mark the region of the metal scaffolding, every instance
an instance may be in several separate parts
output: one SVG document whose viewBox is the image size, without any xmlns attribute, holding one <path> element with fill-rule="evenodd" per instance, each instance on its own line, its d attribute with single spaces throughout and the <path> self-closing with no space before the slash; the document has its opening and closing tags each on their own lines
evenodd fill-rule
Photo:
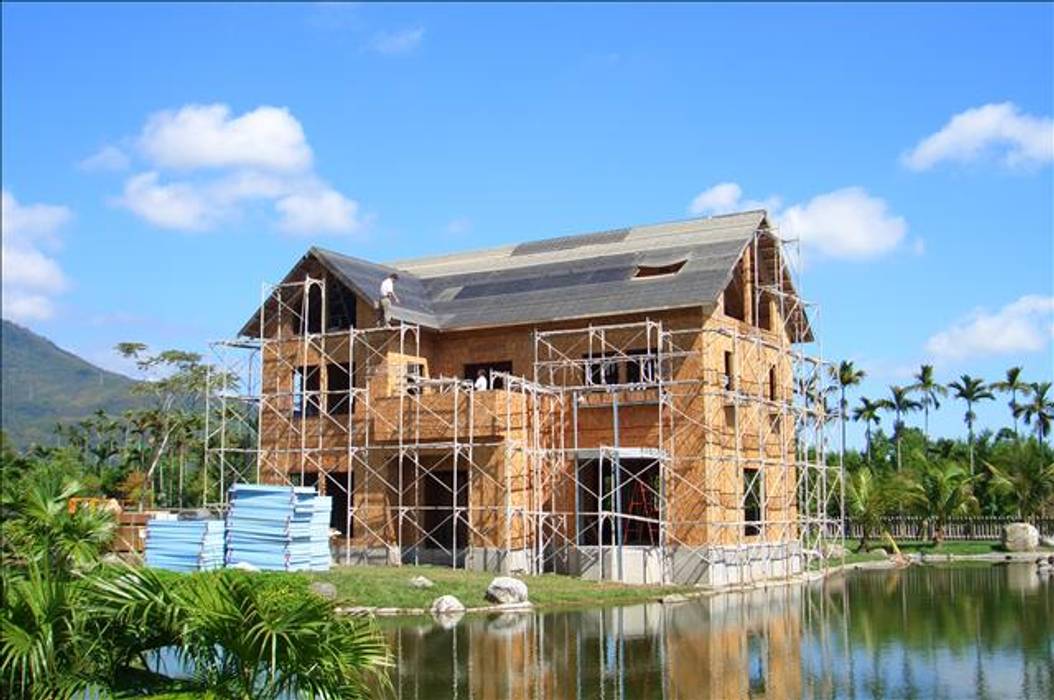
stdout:
<svg viewBox="0 0 1054 700">
<path fill-rule="evenodd" d="M 693 572 L 723 567 L 736 573 L 727 582 L 747 582 L 770 575 L 777 560 L 781 576 L 824 564 L 827 543 L 843 540 L 838 470 L 826 464 L 829 375 L 818 353 L 808 353 L 819 310 L 803 302 L 790 279 L 779 239 L 759 232 L 739 267 L 750 295 L 742 300 L 742 320 L 700 313 L 692 323 L 677 322 L 666 314 L 625 322 L 534 331 L 531 377 L 491 370 L 485 390 L 476 390 L 472 379 L 427 375 L 430 330 L 398 321 L 393 327 L 326 329 L 326 277 L 310 277 L 263 288 L 256 336 L 212 345 L 224 382 L 230 374 L 243 378 L 240 387 L 216 385 L 207 392 L 206 472 L 222 505 L 229 484 L 240 481 L 318 485 L 339 502 L 343 522 L 338 559 L 346 563 L 439 563 L 460 567 L 532 572 L 554 571 L 627 581 L 626 568 L 648 583 L 690 580 Z"/>
</svg>

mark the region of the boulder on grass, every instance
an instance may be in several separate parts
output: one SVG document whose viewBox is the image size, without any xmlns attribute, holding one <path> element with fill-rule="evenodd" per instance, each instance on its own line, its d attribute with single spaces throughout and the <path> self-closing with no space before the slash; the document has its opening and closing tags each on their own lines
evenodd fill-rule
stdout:
<svg viewBox="0 0 1054 700">
<path fill-rule="evenodd" d="M 487 600 L 499 604 L 528 603 L 528 587 L 522 580 L 510 577 L 495 577 L 486 590 L 485 596 Z"/>
<path fill-rule="evenodd" d="M 315 581 L 310 584 L 309 589 L 311 592 L 327 600 L 334 600 L 337 596 L 337 589 L 335 585 L 329 582 Z"/>
<path fill-rule="evenodd" d="M 826 559 L 840 559 L 845 558 L 848 554 L 848 552 L 844 546 L 838 543 L 829 543 L 823 546 L 823 554 Z"/>
<path fill-rule="evenodd" d="M 1041 536 L 1040 539 L 1040 546 L 1047 548 L 1054 548 L 1054 537 L 1048 536 Z"/>
<path fill-rule="evenodd" d="M 430 609 L 433 615 L 439 616 L 461 614 L 465 612 L 465 607 L 455 596 L 449 595 L 443 595 L 435 600 Z"/>
<path fill-rule="evenodd" d="M 428 589 L 433 588 L 435 584 L 429 579 L 423 576 L 415 576 L 409 580 L 408 584 L 411 588 L 420 589 Z"/>
<path fill-rule="evenodd" d="M 1001 542 L 1004 549 L 1009 552 L 1030 552 L 1036 550 L 1039 544 L 1039 534 L 1037 528 L 1027 523 L 1011 523 L 1003 526 L 1001 538 Z"/>
</svg>

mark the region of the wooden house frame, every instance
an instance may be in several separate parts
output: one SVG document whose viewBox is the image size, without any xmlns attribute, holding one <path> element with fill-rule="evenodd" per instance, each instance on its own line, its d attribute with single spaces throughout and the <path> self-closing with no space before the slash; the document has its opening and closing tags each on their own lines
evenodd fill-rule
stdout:
<svg viewBox="0 0 1054 700">
<path fill-rule="evenodd" d="M 237 339 L 214 344 L 220 364 L 242 380 L 240 387 L 215 386 L 210 395 L 206 474 L 221 495 L 233 480 L 314 485 L 334 497 L 339 561 L 351 564 L 435 564 L 508 572 L 558 572 L 638 583 L 685 582 L 717 586 L 798 574 L 820 555 L 827 540 L 841 540 L 840 494 L 826 460 L 825 426 L 831 417 L 823 398 L 829 377 L 823 362 L 812 354 L 816 309 L 800 300 L 780 238 L 762 211 L 570 237 L 454 256 L 378 265 L 312 248 L 281 283 L 264 287 L 260 305 Z M 393 269 L 400 277 L 392 327 L 377 327 L 374 307 L 379 281 Z M 482 367 L 489 388 L 477 391 L 473 380 Z"/>
</svg>

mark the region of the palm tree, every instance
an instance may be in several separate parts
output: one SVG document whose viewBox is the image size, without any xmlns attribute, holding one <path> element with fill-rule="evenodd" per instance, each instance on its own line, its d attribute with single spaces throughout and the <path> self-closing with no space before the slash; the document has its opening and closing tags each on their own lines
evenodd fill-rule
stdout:
<svg viewBox="0 0 1054 700">
<path fill-rule="evenodd" d="M 934 378 L 934 366 L 925 364 L 920 366 L 920 370 L 914 377 L 917 381 L 911 386 L 911 390 L 921 394 L 921 402 L 924 413 L 924 433 L 929 439 L 928 422 L 929 411 L 931 407 L 935 410 L 940 408 L 939 397 L 946 396 L 948 392 L 946 387 L 938 383 Z"/>
<path fill-rule="evenodd" d="M 975 469 L 974 460 L 974 423 L 976 416 L 972 406 L 977 402 L 983 400 L 994 400 L 994 395 L 980 378 L 974 378 L 964 373 L 959 380 L 951 382 L 948 386 L 955 392 L 954 397 L 966 402 L 967 408 L 964 419 L 968 429 L 968 436 L 970 463 L 970 473 L 973 474 Z"/>
<path fill-rule="evenodd" d="M 1044 449 L 1039 442 L 1030 440 L 1013 442 L 1005 447 L 1008 452 L 1000 453 L 997 458 L 985 463 L 992 475 L 988 488 L 997 495 L 1007 497 L 1014 503 L 1018 516 L 1024 520 L 1029 521 L 1034 517 L 1042 514 L 1049 505 L 1054 504 L 1054 465 L 1044 453 Z M 1000 461 L 1000 467 L 991 462 Z"/>
<path fill-rule="evenodd" d="M 1047 397 L 1051 387 L 1051 382 L 1042 382 L 1029 385 L 1030 399 L 1027 403 L 1017 407 L 1015 411 L 1015 418 L 1022 416 L 1026 425 L 1034 422 L 1034 429 L 1037 439 L 1042 442 L 1051 432 L 1054 421 L 1054 398 Z"/>
<path fill-rule="evenodd" d="M 1023 369 L 1018 366 L 1009 368 L 1006 372 L 1006 379 L 992 383 L 991 388 L 1004 393 L 1008 393 L 1012 396 L 1008 404 L 1014 419 L 1014 435 L 1018 437 L 1018 420 L 1020 415 L 1017 400 L 1018 392 L 1027 397 L 1031 392 L 1031 385 L 1022 380 L 1021 376 Z"/>
<path fill-rule="evenodd" d="M 852 361 L 843 360 L 837 366 L 833 365 L 829 366 L 829 373 L 840 393 L 839 410 L 839 415 L 841 431 L 840 460 L 840 467 L 844 468 L 844 460 L 846 440 L 846 419 L 848 411 L 848 403 L 846 397 L 846 388 L 859 385 L 866 375 L 865 371 L 857 369 Z"/>
<path fill-rule="evenodd" d="M 112 513 L 104 509 L 92 507 L 78 507 L 71 512 L 68 506 L 69 499 L 84 493 L 79 482 L 65 478 L 40 473 L 26 485 L 24 491 L 13 505 L 11 516 L 2 523 L 4 564 L 14 561 L 37 563 L 47 572 L 64 577 L 75 571 L 89 569 L 97 563 L 115 533 L 116 524 Z"/>
<path fill-rule="evenodd" d="M 865 421 L 865 436 L 868 461 L 871 461 L 872 433 L 872 424 L 879 428 L 881 424 L 881 411 L 885 409 L 885 403 L 883 400 L 873 401 L 865 397 L 859 398 L 860 404 L 854 409 L 853 416 L 854 421 Z"/>
<path fill-rule="evenodd" d="M 98 579 L 93 586 L 97 616 L 113 621 L 113 628 L 126 631 L 124 638 L 145 648 L 156 648 L 159 639 L 179 648 L 182 658 L 190 662 L 195 670 L 195 684 L 222 697 L 275 699 L 281 697 L 328 698 L 363 698 L 389 690 L 386 672 L 391 660 L 383 637 L 372 623 L 335 613 L 334 603 L 317 596 L 287 593 L 280 595 L 241 572 L 218 570 L 181 579 L 177 585 L 153 569 L 129 567 L 116 577 Z"/>
<path fill-rule="evenodd" d="M 847 480 L 845 489 L 847 513 L 854 523 L 859 524 L 861 528 L 861 535 L 858 551 L 866 551 L 866 544 L 871 534 L 882 527 L 885 518 L 895 507 L 894 491 L 875 474 L 870 467 L 865 466 L 855 471 Z"/>
<path fill-rule="evenodd" d="M 973 492 L 973 484 L 976 477 L 972 476 L 957 462 L 950 460 L 944 460 L 937 462 L 929 462 L 920 454 L 917 461 L 922 464 L 914 476 L 913 486 L 908 495 L 908 500 L 913 503 L 933 526 L 933 540 L 935 545 L 940 545 L 944 538 L 945 527 L 949 519 L 971 515 L 978 510 L 978 501 Z"/>
<path fill-rule="evenodd" d="M 890 398 L 883 401 L 883 407 L 887 410 L 893 411 L 895 417 L 894 424 L 894 433 L 897 451 L 897 468 L 900 469 L 902 465 L 901 454 L 901 440 L 904 424 L 902 419 L 904 415 L 922 408 L 922 403 L 911 398 L 911 389 L 907 387 L 895 386 L 890 386 Z"/>
</svg>

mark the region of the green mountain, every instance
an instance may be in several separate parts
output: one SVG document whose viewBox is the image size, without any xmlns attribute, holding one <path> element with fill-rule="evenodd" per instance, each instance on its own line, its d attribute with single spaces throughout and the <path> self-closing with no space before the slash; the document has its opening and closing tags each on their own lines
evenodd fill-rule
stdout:
<svg viewBox="0 0 1054 700">
<path fill-rule="evenodd" d="M 100 409 L 109 412 L 118 413 L 136 404 L 136 398 L 129 392 L 135 381 L 119 374 L 104 370 L 61 348 L 45 338 L 7 320 L 3 320 L 0 336 L 0 371 L 2 382 L 2 400 L 0 404 L 0 424 L 13 444 L 22 448 L 32 443 L 51 444 L 55 442 L 54 428 L 57 423 L 81 419 Z"/>
</svg>

